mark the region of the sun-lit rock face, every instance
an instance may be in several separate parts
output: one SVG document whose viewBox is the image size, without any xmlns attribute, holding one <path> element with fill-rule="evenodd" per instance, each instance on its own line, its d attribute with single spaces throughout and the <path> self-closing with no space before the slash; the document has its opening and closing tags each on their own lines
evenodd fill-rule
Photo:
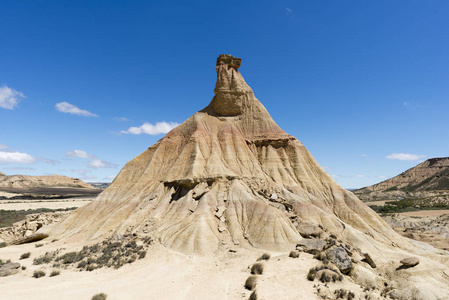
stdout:
<svg viewBox="0 0 449 300">
<path fill-rule="evenodd" d="M 133 232 L 151 234 L 167 247 L 186 253 L 209 253 L 224 245 L 234 245 L 281 250 L 291 249 L 301 238 L 297 227 L 304 223 L 319 225 L 332 233 L 340 233 L 346 230 L 356 230 L 355 235 L 364 233 L 380 241 L 388 242 L 397 236 L 376 214 L 351 193 L 342 188 L 322 169 L 300 141 L 283 131 L 273 120 L 262 104 L 258 101 L 238 70 L 242 61 L 229 55 L 220 55 L 216 62 L 217 82 L 214 90 L 215 96 L 207 107 L 193 115 L 144 152 L 126 164 L 114 181 L 95 201 L 77 210 L 68 218 L 49 233 L 56 238 L 75 237 L 87 240 L 116 233 Z"/>
</svg>

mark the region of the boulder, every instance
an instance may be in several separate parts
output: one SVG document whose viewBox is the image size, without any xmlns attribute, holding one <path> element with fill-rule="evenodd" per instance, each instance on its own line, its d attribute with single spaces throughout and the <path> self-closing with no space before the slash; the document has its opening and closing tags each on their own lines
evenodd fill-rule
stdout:
<svg viewBox="0 0 449 300">
<path fill-rule="evenodd" d="M 414 257 L 409 257 L 401 260 L 400 263 L 405 267 L 413 267 L 419 264 L 420 262 L 418 258 Z"/>
<path fill-rule="evenodd" d="M 347 274 L 352 270 L 353 266 L 353 264 L 350 258 L 347 253 L 343 247 L 338 246 L 330 249 L 327 252 L 327 257 L 343 274 Z"/>
<path fill-rule="evenodd" d="M 32 242 L 39 241 L 48 237 L 48 234 L 42 233 L 38 233 L 15 240 L 10 243 L 12 245 L 17 245 Z"/>
<path fill-rule="evenodd" d="M 307 238 L 314 237 L 318 237 L 322 234 L 323 230 L 317 225 L 313 223 L 309 222 L 303 222 L 298 224 L 297 224 L 296 228 L 301 235 L 302 237 Z"/>
<path fill-rule="evenodd" d="M 322 240 L 315 238 L 311 238 L 313 239 L 304 239 L 297 243 L 296 248 L 298 250 L 300 250 L 307 253 L 315 254 L 315 253 L 323 251 L 324 247 L 326 246 L 326 242 Z"/>
<path fill-rule="evenodd" d="M 20 265 L 21 267 L 20 263 L 10 263 L 12 262 L 4 264 L 0 268 L 0 277 L 5 277 L 11 275 L 17 274 L 19 271 Z"/>
</svg>

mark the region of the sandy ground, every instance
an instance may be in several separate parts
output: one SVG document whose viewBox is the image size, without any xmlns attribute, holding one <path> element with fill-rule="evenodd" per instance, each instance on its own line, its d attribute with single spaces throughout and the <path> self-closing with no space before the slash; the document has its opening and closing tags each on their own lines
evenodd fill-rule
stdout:
<svg viewBox="0 0 449 300">
<path fill-rule="evenodd" d="M 22 200 L 0 200 L 0 210 L 23 210 L 43 208 L 56 209 L 61 209 L 73 207 L 80 207 L 85 205 L 91 202 L 94 199 L 86 197 L 87 198 L 75 198 L 52 200 L 44 199 Z"/>
<path fill-rule="evenodd" d="M 419 217 L 433 217 L 440 216 L 444 214 L 449 214 L 449 210 L 419 210 L 421 211 L 406 212 L 398 214 L 404 216 Z"/>
<path fill-rule="evenodd" d="M 57 242 L 46 244 L 38 249 L 32 244 L 13 246 L 0 249 L 0 258 L 17 261 L 26 266 L 27 270 L 21 270 L 19 274 L 2 278 L 0 282 L 0 298 L 9 300 L 40 299 L 88 300 L 97 293 L 107 293 L 108 300 L 121 299 L 190 299 L 215 299 L 219 300 L 248 299 L 250 292 L 244 289 L 243 284 L 250 274 L 249 268 L 263 252 L 241 250 L 235 253 L 224 251 L 213 257 L 190 256 L 170 251 L 160 245 L 151 246 L 146 257 L 130 265 L 126 265 L 118 270 L 110 269 L 98 269 L 91 272 L 62 269 L 60 276 L 48 277 L 52 270 L 51 264 L 46 267 L 32 265 L 33 258 L 61 247 L 66 247 L 68 251 L 73 249 Z M 307 270 L 317 264 L 310 254 L 303 254 L 297 259 L 290 258 L 285 254 L 274 254 L 270 260 L 266 262 L 264 274 L 259 276 L 259 291 L 264 295 L 263 299 L 317 299 L 313 285 L 319 282 L 312 283 L 306 279 Z M 32 277 L 33 271 L 43 268 L 48 275 L 38 279 Z M 18 260 L 21 254 L 26 252 L 32 252 L 31 258 Z M 335 283 L 335 287 L 345 283 Z"/>
</svg>

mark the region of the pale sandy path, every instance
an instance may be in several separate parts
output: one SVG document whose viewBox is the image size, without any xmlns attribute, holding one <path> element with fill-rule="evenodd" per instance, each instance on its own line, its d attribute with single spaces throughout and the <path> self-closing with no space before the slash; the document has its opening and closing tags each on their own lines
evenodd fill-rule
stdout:
<svg viewBox="0 0 449 300">
<path fill-rule="evenodd" d="M 449 214 L 449 210 L 420 210 L 422 211 L 417 211 L 400 213 L 400 215 L 405 216 L 426 217 L 431 217 L 440 216 L 444 214 Z"/>
<path fill-rule="evenodd" d="M 43 200 L 0 200 L 0 210 L 23 210 L 43 208 L 56 209 L 63 209 L 73 207 L 80 207 L 85 205 L 89 203 L 93 200 L 92 198 L 82 199 L 76 198 L 78 199 L 53 200 L 41 199 Z"/>
<path fill-rule="evenodd" d="M 214 256 L 205 257 L 184 255 L 169 250 L 159 245 L 151 246 L 145 259 L 139 260 L 131 265 L 126 265 L 118 270 L 110 269 L 98 269 L 91 272 L 81 272 L 74 270 L 61 270 L 61 275 L 54 277 L 48 276 L 53 268 L 32 265 L 32 259 L 48 251 L 66 246 L 63 244 L 50 243 L 36 249 L 32 244 L 8 247 L 0 249 L 0 258 L 9 258 L 27 266 L 27 270 L 21 270 L 19 274 L 2 278 L 0 282 L 0 300 L 21 300 L 26 299 L 41 300 L 90 300 L 94 294 L 103 292 L 108 295 L 107 300 L 152 299 L 174 300 L 183 299 L 193 300 L 202 299 L 233 300 L 248 299 L 251 292 L 244 289 L 243 284 L 250 273 L 248 267 L 262 254 L 252 251 L 240 250 L 236 253 L 222 252 Z M 266 277 L 261 284 L 261 292 L 265 291 L 273 299 L 318 299 L 314 293 L 313 282 L 307 281 L 306 276 L 307 269 L 316 264 L 311 255 L 305 254 L 300 259 L 292 259 L 283 254 L 280 258 L 274 257 L 266 264 Z M 47 276 L 38 279 L 32 277 L 33 271 L 44 268 Z M 32 253 L 31 258 L 24 260 L 18 260 L 21 254 L 28 251 Z M 296 274 L 294 281 L 287 279 Z M 74 250 L 66 245 L 67 251 Z"/>
</svg>

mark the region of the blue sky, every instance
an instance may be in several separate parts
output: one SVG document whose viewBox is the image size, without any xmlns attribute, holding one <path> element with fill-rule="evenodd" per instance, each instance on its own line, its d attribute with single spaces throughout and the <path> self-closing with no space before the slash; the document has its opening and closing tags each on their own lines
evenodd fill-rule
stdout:
<svg viewBox="0 0 449 300">
<path fill-rule="evenodd" d="M 216 78 L 215 59 L 221 53 L 243 58 L 240 70 L 247 82 L 281 128 L 301 140 L 316 159 L 345 188 L 358 188 L 392 177 L 428 158 L 448 156 L 449 101 L 449 1 L 247 1 L 223 1 L 3 1 L 0 5 L 0 35 L 2 39 L 0 50 L 0 171 L 9 174 L 60 174 L 77 177 L 87 181 L 110 181 L 125 163 L 159 140 L 172 125 L 182 122 L 211 101 Z"/>
</svg>

